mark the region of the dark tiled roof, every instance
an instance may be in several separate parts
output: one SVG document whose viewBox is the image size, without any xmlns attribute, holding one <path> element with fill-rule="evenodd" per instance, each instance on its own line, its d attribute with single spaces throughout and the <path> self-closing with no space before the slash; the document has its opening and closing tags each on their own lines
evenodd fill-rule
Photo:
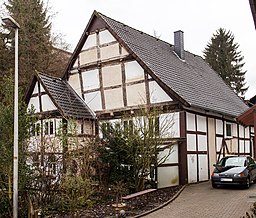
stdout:
<svg viewBox="0 0 256 218">
<path fill-rule="evenodd" d="M 66 117 L 72 117 L 82 119 L 94 119 L 94 115 L 93 113 L 86 104 L 75 92 L 66 81 L 63 81 L 62 79 L 40 74 L 39 76 L 38 74 L 39 79 L 41 80 L 43 84 L 42 84 L 50 96 L 57 106 L 61 111 L 62 115 Z"/>
<path fill-rule="evenodd" d="M 113 32 L 139 60 L 147 66 L 150 71 L 180 97 L 192 106 L 197 107 L 227 115 L 236 116 L 245 111 L 248 107 L 224 82 L 215 71 L 213 71 L 205 61 L 200 57 L 186 51 L 185 54 L 185 61 L 180 60 L 173 51 L 174 47 L 168 43 L 134 29 L 99 13 L 97 13 L 107 24 Z"/>
</svg>

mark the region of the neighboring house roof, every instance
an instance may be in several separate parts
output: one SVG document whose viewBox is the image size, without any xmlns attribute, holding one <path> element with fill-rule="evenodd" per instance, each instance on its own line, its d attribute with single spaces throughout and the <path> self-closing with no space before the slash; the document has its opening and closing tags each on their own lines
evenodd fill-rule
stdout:
<svg viewBox="0 0 256 218">
<path fill-rule="evenodd" d="M 67 82 L 59 78 L 41 74 L 37 74 L 33 79 L 34 83 L 34 85 L 36 80 L 40 81 L 40 82 L 47 93 L 55 105 L 59 110 L 62 116 L 67 117 L 72 117 L 80 119 L 95 119 L 95 115 L 94 114 L 89 108 L 86 104 L 72 88 Z M 29 95 L 27 98 L 31 96 L 33 91 L 32 88 Z M 31 87 L 35 88 L 34 87 L 33 84 Z M 28 98 L 27 102 L 27 104 L 29 100 Z"/>
<path fill-rule="evenodd" d="M 253 18 L 255 26 L 256 29 L 256 0 L 249 0 L 250 5 Z"/>
<path fill-rule="evenodd" d="M 181 60 L 174 52 L 174 46 L 168 43 L 151 36 L 112 19 L 95 11 L 94 12 L 70 60 L 65 73 L 64 78 L 68 77 L 68 72 L 71 68 L 81 49 L 87 37 L 87 33 L 93 22 L 98 18 L 98 22 L 103 22 L 105 26 L 129 52 L 151 75 L 167 93 L 176 98 L 185 106 L 201 108 L 211 111 L 235 117 L 245 111 L 248 107 L 224 82 L 218 74 L 200 57 L 189 52 L 185 52 L 185 61 Z"/>
<path fill-rule="evenodd" d="M 246 126 L 254 126 L 254 125 L 256 121 L 256 105 L 254 105 L 236 118 L 238 122 L 239 122 Z"/>
</svg>

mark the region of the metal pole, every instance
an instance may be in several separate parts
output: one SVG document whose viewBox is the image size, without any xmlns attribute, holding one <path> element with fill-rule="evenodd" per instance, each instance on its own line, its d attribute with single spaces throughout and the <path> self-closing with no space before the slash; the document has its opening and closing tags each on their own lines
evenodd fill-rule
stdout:
<svg viewBox="0 0 256 218">
<path fill-rule="evenodd" d="M 15 77 L 14 102 L 14 145 L 13 164 L 13 218 L 18 218 L 18 28 L 15 28 Z"/>
<path fill-rule="evenodd" d="M 14 131 L 13 156 L 13 218 L 18 218 L 18 30 L 20 26 L 11 16 L 2 19 L 2 20 L 6 25 L 15 29 L 15 67 L 14 94 Z"/>
</svg>

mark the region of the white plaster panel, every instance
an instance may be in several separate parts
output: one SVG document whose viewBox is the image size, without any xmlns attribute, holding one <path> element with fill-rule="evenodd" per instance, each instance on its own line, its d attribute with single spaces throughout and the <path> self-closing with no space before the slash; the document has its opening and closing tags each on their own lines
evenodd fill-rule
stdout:
<svg viewBox="0 0 256 218">
<path fill-rule="evenodd" d="M 187 150 L 190 151 L 196 151 L 196 135 L 194 134 L 187 134 Z"/>
<path fill-rule="evenodd" d="M 254 127 L 251 127 L 251 132 L 254 133 Z"/>
<path fill-rule="evenodd" d="M 239 125 L 239 137 L 244 138 L 244 127 L 241 125 Z"/>
<path fill-rule="evenodd" d="M 60 119 L 55 119 L 55 123 L 54 123 L 56 131 L 56 133 L 60 134 L 59 133 L 61 132 L 62 128 L 62 120 Z"/>
<path fill-rule="evenodd" d="M 206 132 L 207 130 L 207 129 L 206 125 L 207 127 L 206 123 L 207 125 L 206 121 L 206 117 L 198 115 L 197 116 L 197 131 Z"/>
<path fill-rule="evenodd" d="M 100 87 L 99 74 L 98 68 L 94 70 L 86 71 L 82 72 L 82 76 L 83 86 L 84 90 L 88 90 L 95 89 Z"/>
<path fill-rule="evenodd" d="M 104 90 L 105 96 L 106 109 L 114 109 L 124 107 L 123 99 L 123 95 L 122 88 L 116 88 L 114 89 L 105 90 L 105 92 Z"/>
<path fill-rule="evenodd" d="M 38 94 L 38 82 L 36 82 L 34 89 L 32 94 Z"/>
<path fill-rule="evenodd" d="M 127 50 L 123 47 L 121 49 L 122 55 L 128 55 L 129 54 Z"/>
<path fill-rule="evenodd" d="M 229 140 L 225 140 L 226 143 L 229 151 L 230 153 L 234 153 L 236 148 L 236 142 L 234 138 L 229 138 Z"/>
<path fill-rule="evenodd" d="M 96 48 L 94 49 L 83 51 L 81 52 L 79 58 L 80 56 L 80 65 L 88 64 L 89 63 L 96 62 L 98 58 L 97 57 L 97 50 Z"/>
<path fill-rule="evenodd" d="M 40 85 L 40 92 L 45 92 L 45 90 L 41 84 Z"/>
<path fill-rule="evenodd" d="M 87 49 L 93 47 L 97 45 L 96 42 L 96 34 L 95 33 L 90 35 L 87 37 L 87 38 L 82 50 Z"/>
<path fill-rule="evenodd" d="M 127 95 L 127 102 L 128 106 L 136 106 L 141 104 L 145 104 L 146 103 L 146 99 L 145 84 L 143 83 L 138 84 L 130 85 L 126 87 Z"/>
<path fill-rule="evenodd" d="M 157 172 L 158 184 L 158 188 L 162 188 L 166 187 L 175 186 L 179 184 L 179 171 L 178 166 L 170 166 L 168 167 L 158 167 Z"/>
<path fill-rule="evenodd" d="M 37 113 L 40 112 L 39 101 L 39 97 L 32 97 L 32 99 L 31 97 L 28 105 L 28 109 L 32 109 L 32 104 L 35 111 L 33 112 Z"/>
<path fill-rule="evenodd" d="M 237 124 L 236 123 L 232 123 L 232 133 L 233 137 L 237 137 Z"/>
<path fill-rule="evenodd" d="M 203 181 L 208 180 L 208 159 L 207 155 L 198 155 L 199 172 L 199 181 Z"/>
<path fill-rule="evenodd" d="M 75 68 L 78 67 L 78 58 L 77 58 L 74 63 L 73 67 Z"/>
<path fill-rule="evenodd" d="M 240 153 L 244 153 L 245 151 L 244 140 L 239 140 L 239 151 Z"/>
<path fill-rule="evenodd" d="M 222 134 L 223 136 L 223 121 L 221 120 L 216 119 L 216 134 Z"/>
<path fill-rule="evenodd" d="M 116 41 L 116 40 L 113 36 L 108 30 L 103 30 L 105 31 L 101 31 L 100 30 L 99 35 L 100 44 L 110 43 L 111 42 Z"/>
<path fill-rule="evenodd" d="M 194 131 L 196 131 L 195 119 L 195 115 L 190 113 L 186 113 L 186 122 L 187 130 Z"/>
<path fill-rule="evenodd" d="M 41 96 L 42 102 L 42 110 L 45 111 L 49 111 L 58 109 L 56 107 L 48 95 L 43 95 Z"/>
<path fill-rule="evenodd" d="M 173 145 L 171 149 L 165 149 L 165 150 L 160 152 L 158 155 L 158 160 L 161 164 L 162 162 L 166 157 L 166 159 L 164 163 L 165 164 L 169 164 L 178 163 L 178 145 L 176 144 L 177 145 Z"/>
<path fill-rule="evenodd" d="M 188 171 L 188 183 L 196 183 L 197 181 L 197 158 L 196 154 L 189 154 L 187 155 Z"/>
<path fill-rule="evenodd" d="M 145 79 L 144 78 L 144 70 L 136 61 L 132 61 L 130 62 L 126 62 L 125 65 L 125 70 L 126 82 L 131 82 L 141 80 Z"/>
<path fill-rule="evenodd" d="M 245 153 L 250 153 L 250 141 L 246 140 L 245 143 Z"/>
<path fill-rule="evenodd" d="M 198 135 L 198 151 L 207 151 L 207 136 L 205 135 Z"/>
<path fill-rule="evenodd" d="M 216 140 L 216 152 L 219 152 L 221 148 L 223 138 L 221 137 L 217 137 Z"/>
<path fill-rule="evenodd" d="M 69 78 L 68 82 L 71 87 L 72 87 L 79 96 L 81 96 L 81 90 L 80 81 L 79 74 L 73 74 L 72 76 L 72 73 L 69 77 Z"/>
<path fill-rule="evenodd" d="M 154 81 L 150 81 L 149 83 L 149 87 L 150 101 L 152 103 L 159 103 L 163 102 L 172 101 L 172 100 L 160 86 Z"/>
<path fill-rule="evenodd" d="M 246 127 L 245 130 L 245 138 L 248 138 L 246 139 L 250 138 L 250 127 Z"/>
<path fill-rule="evenodd" d="M 161 134 L 162 137 L 167 138 L 176 137 L 180 137 L 180 125 L 179 116 L 179 112 L 174 112 L 176 113 L 172 113 L 160 114 L 159 119 Z"/>
<path fill-rule="evenodd" d="M 106 87 L 117 85 L 121 85 L 122 83 L 122 78 L 121 65 L 119 64 L 120 65 L 116 65 L 104 67 L 102 68 L 103 86 Z"/>
<path fill-rule="evenodd" d="M 85 94 L 85 101 L 86 103 L 93 111 L 102 110 L 102 104 L 100 91 L 98 91 L 94 92 Z"/>
<path fill-rule="evenodd" d="M 117 43 L 112 45 L 111 45 L 100 48 L 101 59 L 104 60 L 104 59 L 108 59 L 118 57 L 120 56 L 119 51 L 119 44 Z"/>
</svg>

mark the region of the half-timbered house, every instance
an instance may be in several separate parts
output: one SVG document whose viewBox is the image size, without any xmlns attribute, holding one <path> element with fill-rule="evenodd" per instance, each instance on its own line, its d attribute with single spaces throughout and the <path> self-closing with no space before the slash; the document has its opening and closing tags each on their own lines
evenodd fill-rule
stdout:
<svg viewBox="0 0 256 218">
<path fill-rule="evenodd" d="M 209 66 L 201 57 L 184 50 L 183 31 L 174 32 L 174 45 L 173 45 L 135 29 L 95 11 L 84 31 L 69 61 L 62 79 L 53 78 L 43 75 L 39 75 L 34 78 L 29 98 L 29 105 L 35 105 L 36 112 L 42 114 L 50 114 L 53 120 L 60 119 L 67 114 L 71 113 L 75 118 L 90 122 L 92 133 L 94 129 L 93 119 L 95 114 L 98 122 L 109 122 L 122 118 L 123 114 L 132 114 L 143 107 L 149 108 L 154 107 L 159 109 L 163 112 L 159 115 L 159 122 L 163 122 L 168 115 L 173 115 L 175 123 L 171 131 L 175 134 L 171 136 L 178 139 L 171 156 L 155 171 L 159 187 L 198 182 L 208 180 L 212 169 L 212 164 L 224 153 L 230 153 L 240 155 L 247 155 L 254 154 L 254 147 L 251 138 L 253 130 L 237 123 L 235 118 L 249 107 L 237 96 Z M 63 98 L 55 95 L 57 91 L 61 95 L 63 89 L 73 97 Z"/>
<path fill-rule="evenodd" d="M 67 82 L 59 78 L 54 77 L 41 74 L 34 75 L 26 100 L 29 109 L 32 109 L 36 116 L 34 127 L 31 130 L 31 137 L 29 141 L 29 145 L 30 159 L 28 163 L 38 164 L 45 174 L 56 176 L 60 173 L 63 168 L 64 162 L 63 156 L 65 152 L 71 151 L 75 149 L 81 149 L 80 145 L 85 146 L 85 145 L 91 137 L 95 137 L 95 120 L 96 118 L 94 112 L 88 107 L 84 101 L 73 89 Z M 63 138 L 63 134 L 77 137 L 75 148 L 69 145 L 64 145 Z"/>
</svg>

